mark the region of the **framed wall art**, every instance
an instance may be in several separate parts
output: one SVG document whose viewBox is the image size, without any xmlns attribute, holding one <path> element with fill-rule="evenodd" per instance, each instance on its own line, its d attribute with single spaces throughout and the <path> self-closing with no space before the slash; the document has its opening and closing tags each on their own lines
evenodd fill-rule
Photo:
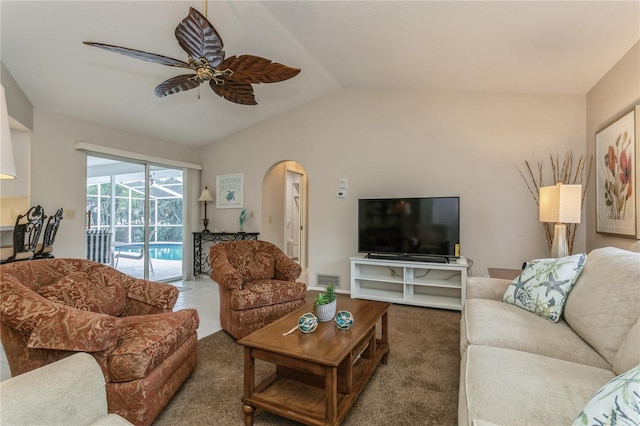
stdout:
<svg viewBox="0 0 640 426">
<path fill-rule="evenodd" d="M 243 208 L 243 174 L 241 173 L 236 174 L 216 175 L 216 208 Z"/>
<path fill-rule="evenodd" d="M 640 208 L 640 198 L 638 194 L 639 176 L 637 171 L 640 160 L 638 153 L 638 140 L 640 132 L 638 121 L 640 117 L 640 105 L 635 108 L 603 129 L 596 133 L 596 232 L 634 238 L 640 238 L 640 219 L 638 215 Z"/>
</svg>

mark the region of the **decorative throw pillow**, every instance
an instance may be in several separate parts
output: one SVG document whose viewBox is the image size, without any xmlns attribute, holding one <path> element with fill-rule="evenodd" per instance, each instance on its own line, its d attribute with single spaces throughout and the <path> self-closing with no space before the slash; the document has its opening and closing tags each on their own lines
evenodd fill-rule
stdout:
<svg viewBox="0 0 640 426">
<path fill-rule="evenodd" d="M 52 301 L 83 310 L 115 316 L 117 316 L 124 310 L 126 299 L 126 294 L 122 284 L 100 273 L 95 273 L 89 274 L 81 272 L 74 272 L 62 278 L 54 284 L 42 287 L 38 290 L 38 294 Z"/>
<path fill-rule="evenodd" d="M 573 426 L 604 425 L 640 425 L 640 364 L 625 373 L 613 379 L 599 390 L 591 399 L 573 423 Z"/>
<path fill-rule="evenodd" d="M 520 307 L 554 322 L 558 321 L 562 312 L 567 296 L 582 271 L 587 256 L 583 253 L 560 258 L 537 259 L 528 263 L 521 274 L 509 285 L 503 297 L 503 301 Z"/>
<path fill-rule="evenodd" d="M 238 271 L 243 277 L 243 282 L 247 282 L 256 280 L 273 278 L 275 271 L 275 260 L 273 256 L 267 253 L 258 252 L 258 253 L 247 254 L 231 253 L 227 256 L 230 262 Z"/>
</svg>

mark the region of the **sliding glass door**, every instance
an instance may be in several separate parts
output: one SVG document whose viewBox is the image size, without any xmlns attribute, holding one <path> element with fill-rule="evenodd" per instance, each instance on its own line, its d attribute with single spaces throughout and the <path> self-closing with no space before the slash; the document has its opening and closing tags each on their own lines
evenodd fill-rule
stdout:
<svg viewBox="0 0 640 426">
<path fill-rule="evenodd" d="M 107 158 L 87 155 L 87 258 L 109 264 L 121 271 L 135 277 L 164 282 L 182 278 L 182 227 L 183 181 L 182 170 L 148 163 L 135 162 L 121 159 Z"/>
</svg>

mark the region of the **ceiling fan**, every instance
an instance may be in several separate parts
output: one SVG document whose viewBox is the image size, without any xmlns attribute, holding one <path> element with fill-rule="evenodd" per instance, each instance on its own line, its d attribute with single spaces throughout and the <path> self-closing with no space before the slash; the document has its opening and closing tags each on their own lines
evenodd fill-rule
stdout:
<svg viewBox="0 0 640 426">
<path fill-rule="evenodd" d="M 95 42 L 82 42 L 85 44 L 149 62 L 192 70 L 196 74 L 183 74 L 168 79 L 156 87 L 154 93 L 159 97 L 186 91 L 197 87 L 201 84 L 208 81 L 211 88 L 215 93 L 231 102 L 247 105 L 257 105 L 252 84 L 280 82 L 296 76 L 300 70 L 261 57 L 250 55 L 231 56 L 225 59 L 222 39 L 209 21 L 199 12 L 191 7 L 188 16 L 176 27 L 175 34 L 179 44 L 189 55 L 187 62 L 156 54 L 128 48 Z"/>
</svg>

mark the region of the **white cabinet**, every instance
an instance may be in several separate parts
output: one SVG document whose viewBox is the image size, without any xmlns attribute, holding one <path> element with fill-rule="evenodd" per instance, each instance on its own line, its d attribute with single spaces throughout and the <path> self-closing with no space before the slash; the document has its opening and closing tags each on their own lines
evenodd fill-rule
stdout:
<svg viewBox="0 0 640 426">
<path fill-rule="evenodd" d="M 351 297 L 365 299 L 420 306 L 456 310 L 462 310 L 466 297 L 467 265 L 454 263 L 432 263 L 424 262 L 369 259 L 362 257 L 351 257 Z"/>
</svg>

